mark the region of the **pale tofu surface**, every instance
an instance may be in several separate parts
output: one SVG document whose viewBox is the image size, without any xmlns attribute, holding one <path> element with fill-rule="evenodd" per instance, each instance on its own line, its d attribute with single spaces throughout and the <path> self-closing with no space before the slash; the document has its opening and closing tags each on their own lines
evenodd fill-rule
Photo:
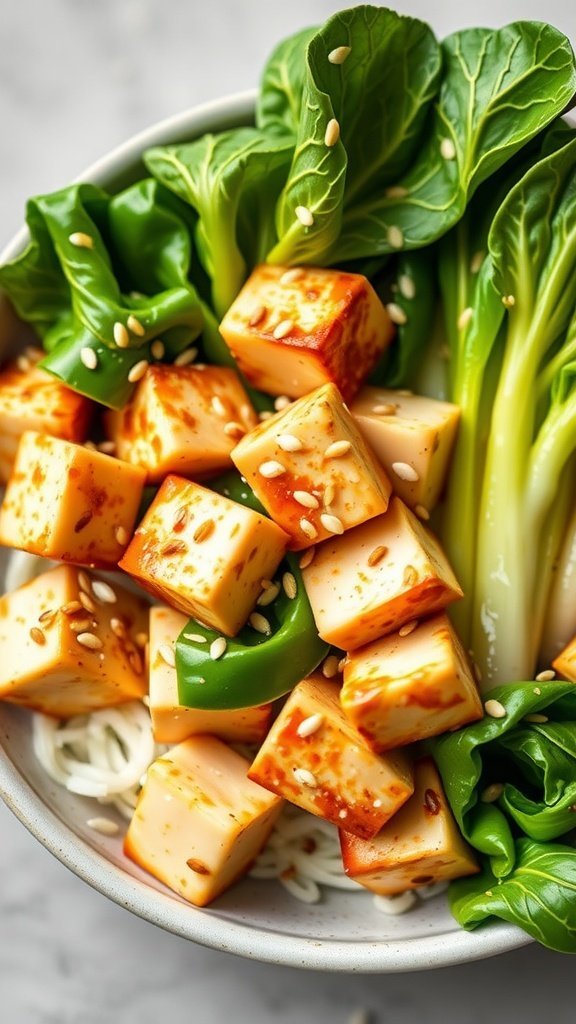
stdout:
<svg viewBox="0 0 576 1024">
<path fill-rule="evenodd" d="M 198 478 L 231 468 L 230 452 L 240 437 L 258 423 L 258 417 L 235 371 L 226 367 L 154 365 L 150 367 L 136 389 L 132 400 L 123 410 L 106 414 L 108 435 L 115 443 L 118 457 L 145 469 L 150 482 L 159 482 L 169 472 Z"/>
<path fill-rule="evenodd" d="M 261 580 L 272 577 L 285 551 L 287 536 L 277 525 L 261 515 L 197 484 L 176 476 L 167 476 L 135 534 L 119 565 L 143 586 L 173 607 L 230 636 L 234 636 L 246 621 L 261 591 Z"/>
<path fill-rule="evenodd" d="M 446 799 L 437 769 L 431 759 L 424 759 L 415 763 L 415 794 L 373 840 L 366 841 L 344 832 L 340 833 L 343 862 L 346 873 L 375 894 L 392 895 L 427 885 L 477 873 L 479 869 L 472 850 L 461 836 Z"/>
<path fill-rule="evenodd" d="M 447 616 L 440 614 L 419 623 L 413 631 L 403 636 L 396 633 L 380 639 L 347 655 L 345 664 L 341 703 L 346 714 L 374 750 L 382 752 L 452 730 L 483 716 L 483 709 L 475 681 L 463 648 Z"/>
<path fill-rule="evenodd" d="M 198 906 L 205 906 L 245 872 L 265 844 L 281 809 L 283 801 L 247 779 L 248 762 L 215 737 L 196 736 L 173 748 L 150 767 L 125 839 L 124 851 L 129 857 L 185 899 Z"/>
<path fill-rule="evenodd" d="M 351 412 L 362 433 L 390 477 L 395 491 L 410 508 L 420 505 L 430 512 L 438 502 L 446 481 L 458 426 L 460 412 L 458 407 L 450 403 L 401 391 L 365 386 L 356 397 L 351 407 Z M 405 479 L 407 465 L 417 479 Z"/>
<path fill-rule="evenodd" d="M 159 743 L 179 743 L 190 736 L 200 734 L 210 734 L 229 742 L 257 743 L 262 741 L 269 727 L 272 709 L 271 704 L 236 710 L 202 710 L 182 706 L 179 702 L 176 668 L 167 663 L 161 651 L 167 645 L 174 649 L 178 637 L 189 621 L 187 617 L 170 607 L 150 607 L 149 688 L 149 707 L 155 741 Z"/>
<path fill-rule="evenodd" d="M 242 372 L 254 387 L 272 394 L 299 397 L 328 381 L 336 383 L 348 400 L 354 395 L 392 339 L 395 330 L 386 311 L 366 277 L 331 269 L 309 267 L 291 268 L 266 264 L 256 268 L 222 321 L 220 330 Z"/>
<path fill-rule="evenodd" d="M 312 563 L 303 570 L 303 578 L 320 636 L 328 642 L 344 650 L 351 651 L 398 629 L 407 622 L 444 609 L 450 602 L 462 597 L 462 591 L 437 540 L 398 498 L 393 498 L 386 513 L 318 547 Z"/>
<path fill-rule="evenodd" d="M 265 421 L 238 443 L 232 454 L 233 461 L 272 517 L 290 535 L 290 548 L 298 550 L 334 535 L 334 529 L 328 529 L 321 516 L 333 516 L 346 530 L 386 511 L 392 488 L 387 476 L 360 434 L 337 388 L 329 383 L 292 404 L 284 411 Z M 284 471 L 271 477 L 265 474 L 271 462 Z M 330 455 L 334 443 L 347 449 L 340 455 Z M 303 503 L 311 498 L 312 507 Z"/>
<path fill-rule="evenodd" d="M 304 680 L 296 686 L 271 729 L 250 769 L 250 778 L 302 808 L 362 837 L 373 837 L 410 796 L 413 791 L 412 774 L 409 760 L 401 753 L 381 757 L 372 752 L 343 713 L 339 700 L 339 685 L 316 674 Z M 301 736 L 298 729 L 311 718 L 320 724 L 310 735 Z M 299 777 L 298 770 L 304 770 L 305 776 Z"/>
<path fill-rule="evenodd" d="M 101 601 L 91 587 L 95 577 L 68 565 L 61 565 L 44 573 L 19 589 L 0 598 L 0 699 L 64 718 L 143 697 L 147 689 L 142 643 L 146 641 L 148 624 L 148 603 L 114 583 L 114 601 Z M 87 635 L 97 645 L 93 648 L 85 646 L 81 638 Z"/>
<path fill-rule="evenodd" d="M 557 657 L 553 662 L 553 668 L 562 676 L 568 680 L 576 682 L 576 636 Z"/>
<path fill-rule="evenodd" d="M 18 548 L 56 560 L 103 567 L 114 567 L 124 550 L 135 523 L 145 479 L 144 471 L 110 456 L 64 440 L 33 432 L 22 434 L 14 466 L 0 511 L 0 543 L 10 547 Z"/>
</svg>

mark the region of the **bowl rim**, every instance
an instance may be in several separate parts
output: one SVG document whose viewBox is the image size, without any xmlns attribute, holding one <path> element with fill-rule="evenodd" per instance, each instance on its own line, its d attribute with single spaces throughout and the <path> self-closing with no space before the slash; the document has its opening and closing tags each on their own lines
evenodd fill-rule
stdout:
<svg viewBox="0 0 576 1024">
<path fill-rule="evenodd" d="M 459 930 L 440 936 L 380 940 L 314 939 L 292 936 L 211 914 L 173 899 L 171 895 L 155 889 L 121 869 L 79 836 L 49 808 L 20 772 L 3 747 L 0 736 L 0 795 L 8 807 L 29 831 L 62 863 L 93 888 L 136 915 L 168 931 L 204 946 L 265 963 L 316 970 L 352 973 L 395 973 L 449 966 L 494 956 L 529 944 L 533 940 L 519 928 L 503 923 L 491 923 L 473 932 Z M 254 112 L 256 90 L 247 90 L 189 108 L 153 124 L 137 133 L 86 168 L 75 180 L 104 185 L 139 160 L 144 149 L 188 136 L 192 137 L 236 123 L 248 123 Z M 24 226 L 11 239 L 0 254 L 0 263 L 12 259 L 22 251 L 28 240 L 28 231 Z"/>
</svg>

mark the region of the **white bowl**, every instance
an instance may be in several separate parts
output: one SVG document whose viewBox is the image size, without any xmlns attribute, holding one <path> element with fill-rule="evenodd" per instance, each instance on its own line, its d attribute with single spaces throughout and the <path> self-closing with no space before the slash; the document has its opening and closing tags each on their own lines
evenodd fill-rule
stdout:
<svg viewBox="0 0 576 1024">
<path fill-rule="evenodd" d="M 451 916 L 443 896 L 421 903 L 403 916 L 389 917 L 376 910 L 370 894 L 329 891 L 318 905 L 301 904 L 283 890 L 278 883 L 243 880 L 206 910 L 192 907 L 123 857 L 120 838 L 103 837 L 86 827 L 86 820 L 94 815 L 94 803 L 70 793 L 51 781 L 36 762 L 32 749 L 29 713 L 0 703 L 0 794 L 19 819 L 54 855 L 97 890 L 138 915 L 170 931 L 204 945 L 262 961 L 314 969 L 356 972 L 398 972 L 445 966 L 490 956 L 528 944 L 530 937 L 515 927 L 495 922 L 470 934 L 460 929 Z M 147 147 L 195 138 L 210 130 L 216 131 L 252 122 L 254 99 L 253 92 L 235 95 L 183 112 L 140 133 L 87 169 L 80 178 L 112 189 L 128 185 L 142 170 L 140 156 Z M 3 251 L 0 262 L 14 257 L 26 243 L 27 233 L 23 228 Z"/>
</svg>

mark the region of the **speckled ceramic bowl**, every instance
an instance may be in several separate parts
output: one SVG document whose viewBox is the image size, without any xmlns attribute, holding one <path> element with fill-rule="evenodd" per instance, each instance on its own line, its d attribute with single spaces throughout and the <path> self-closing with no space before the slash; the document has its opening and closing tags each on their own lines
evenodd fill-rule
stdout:
<svg viewBox="0 0 576 1024">
<path fill-rule="evenodd" d="M 397 972 L 444 966 L 495 955 L 522 946 L 531 940 L 520 930 L 503 924 L 492 924 L 470 934 L 463 931 L 455 923 L 442 896 L 419 904 L 406 914 L 392 918 L 376 911 L 370 894 L 329 891 L 318 906 L 297 902 L 276 883 L 244 880 L 207 909 L 195 909 L 123 857 L 120 837 L 106 838 L 86 827 L 86 820 L 94 814 L 94 803 L 60 788 L 45 775 L 33 756 L 29 714 L 8 705 L 0 705 L 0 795 L 25 826 L 60 860 L 101 893 L 145 919 L 195 942 L 258 960 L 303 968 L 356 972 Z M 246 92 L 190 110 L 145 130 L 86 170 L 81 179 L 115 189 L 131 183 L 142 171 L 140 155 L 148 147 L 197 137 L 209 130 L 217 131 L 251 122 L 255 95 Z M 28 238 L 24 228 L 5 249 L 0 261 L 16 256 Z M 6 311 L 0 318 L 0 345 L 19 335 L 8 327 Z"/>
</svg>

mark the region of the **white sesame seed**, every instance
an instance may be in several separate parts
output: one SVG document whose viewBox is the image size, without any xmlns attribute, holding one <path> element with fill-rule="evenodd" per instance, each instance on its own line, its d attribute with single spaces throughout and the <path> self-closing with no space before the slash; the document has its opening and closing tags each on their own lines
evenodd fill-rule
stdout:
<svg viewBox="0 0 576 1024">
<path fill-rule="evenodd" d="M 457 328 L 461 331 L 465 329 L 473 318 L 473 311 L 472 307 L 466 307 L 460 314 L 457 320 Z"/>
<path fill-rule="evenodd" d="M 90 370 L 95 370 L 98 364 L 98 358 L 96 353 L 91 347 L 83 347 L 80 352 L 80 357 L 81 361 L 86 368 Z"/>
<path fill-rule="evenodd" d="M 337 516 L 327 513 L 322 513 L 320 516 L 320 521 L 325 530 L 333 534 L 341 535 L 344 531 L 344 526 L 341 520 Z"/>
<path fill-rule="evenodd" d="M 319 713 L 316 713 L 302 720 L 297 728 L 297 735 L 302 738 L 305 738 L 313 734 L 319 730 L 325 721 L 325 716 Z"/>
<path fill-rule="evenodd" d="M 257 601 L 257 605 L 261 607 L 265 607 L 273 603 L 277 597 L 280 591 L 280 586 L 277 584 L 272 584 L 263 590 Z"/>
<path fill-rule="evenodd" d="M 314 216 L 312 212 L 307 206 L 300 205 L 295 208 L 295 215 L 298 221 L 305 227 L 311 227 L 314 223 Z"/>
<path fill-rule="evenodd" d="M 304 569 L 311 565 L 314 559 L 316 551 L 315 548 L 310 548 L 305 551 L 300 559 L 299 564 L 299 569 Z"/>
<path fill-rule="evenodd" d="M 44 633 L 40 628 L 36 627 L 32 627 L 29 632 L 29 634 L 32 640 L 39 645 L 45 645 L 46 641 L 46 637 Z"/>
<path fill-rule="evenodd" d="M 93 650 L 100 650 L 103 645 L 101 640 L 94 634 L 90 632 L 84 632 L 77 635 L 76 638 L 77 642 L 84 647 Z"/>
<path fill-rule="evenodd" d="M 183 636 L 186 639 L 192 642 L 203 644 L 207 643 L 207 638 L 199 634 L 189 633 L 184 633 Z"/>
<path fill-rule="evenodd" d="M 174 648 L 168 643 L 159 644 L 158 653 L 163 661 L 169 666 L 174 668 L 176 664 Z"/>
<path fill-rule="evenodd" d="M 473 274 L 477 274 L 480 270 L 485 258 L 485 253 L 482 251 L 477 251 L 473 256 L 470 263 L 470 272 Z"/>
<path fill-rule="evenodd" d="M 515 304 L 515 296 L 511 294 L 510 295 L 502 296 L 502 301 L 503 305 L 507 308 L 512 308 Z"/>
<path fill-rule="evenodd" d="M 86 820 L 86 825 L 90 828 L 104 835 L 111 836 L 116 835 L 119 831 L 119 826 L 117 823 L 110 819 L 102 817 L 95 817 Z"/>
<path fill-rule="evenodd" d="M 403 297 L 409 301 L 414 299 L 416 295 L 416 288 L 414 280 L 409 274 L 401 274 L 398 279 L 398 288 Z"/>
<path fill-rule="evenodd" d="M 94 245 L 94 241 L 91 235 L 84 232 L 74 232 L 69 235 L 69 242 L 76 247 L 92 249 Z"/>
<path fill-rule="evenodd" d="M 352 447 L 351 441 L 345 440 L 340 440 L 332 443 L 325 449 L 324 454 L 325 459 L 339 458 L 349 453 Z"/>
<path fill-rule="evenodd" d="M 96 579 L 92 583 L 92 591 L 95 597 L 102 602 L 111 604 L 117 602 L 117 596 L 114 590 L 106 581 Z"/>
<path fill-rule="evenodd" d="M 277 436 L 277 444 L 283 451 L 290 452 L 295 452 L 300 451 L 303 447 L 303 442 L 296 436 L 292 434 L 285 434 Z"/>
<path fill-rule="evenodd" d="M 249 617 L 249 625 L 258 632 L 265 635 L 269 636 L 272 631 L 270 624 L 266 617 L 257 612 L 253 612 Z"/>
<path fill-rule="evenodd" d="M 504 785 L 501 783 L 493 783 L 484 788 L 484 789 L 481 793 L 480 798 L 483 803 L 492 803 L 499 799 L 504 790 Z"/>
<path fill-rule="evenodd" d="M 306 508 L 313 509 L 319 508 L 320 503 L 316 497 L 309 492 L 302 490 L 297 490 L 293 492 L 294 501 Z"/>
<path fill-rule="evenodd" d="M 452 139 L 446 137 L 441 140 L 440 147 L 440 153 L 444 160 L 453 160 L 456 156 L 456 148 Z"/>
<path fill-rule="evenodd" d="M 317 530 L 313 524 L 309 520 L 305 518 L 301 518 L 299 522 L 299 526 L 302 533 L 310 539 L 312 540 L 317 537 Z"/>
<path fill-rule="evenodd" d="M 127 319 L 127 328 L 134 334 L 139 337 L 143 337 L 146 333 L 146 329 L 138 319 L 137 317 L 132 314 L 130 314 Z"/>
<path fill-rule="evenodd" d="M 229 421 L 224 425 L 223 430 L 226 435 L 231 437 L 234 439 L 239 439 L 245 435 L 246 431 L 242 425 L 236 421 Z"/>
<path fill-rule="evenodd" d="M 265 305 L 258 305 L 254 310 L 248 321 L 248 326 L 253 327 L 257 326 L 262 320 L 265 316 L 267 311 Z"/>
<path fill-rule="evenodd" d="M 497 719 L 505 717 L 507 713 L 505 707 L 500 701 L 493 699 L 489 699 L 484 704 L 485 711 L 488 716 Z"/>
<path fill-rule="evenodd" d="M 292 403 L 292 400 L 288 396 L 284 395 L 277 396 L 274 401 L 274 407 L 276 411 L 282 411 L 289 407 Z"/>
<path fill-rule="evenodd" d="M 110 621 L 110 627 L 112 631 L 117 637 L 122 638 L 126 637 L 126 628 L 124 622 L 120 619 L 116 617 L 112 617 Z"/>
<path fill-rule="evenodd" d="M 224 417 L 228 415 L 228 412 L 226 407 L 220 396 L 216 395 L 211 398 L 211 407 L 214 412 L 218 415 Z"/>
<path fill-rule="evenodd" d="M 343 674 L 347 659 L 346 655 L 340 659 L 338 665 L 338 672 Z"/>
<path fill-rule="evenodd" d="M 386 309 L 392 322 L 398 325 L 406 324 L 408 319 L 406 314 L 402 307 L 396 303 L 391 302 L 386 305 Z"/>
<path fill-rule="evenodd" d="M 289 319 L 285 319 L 276 326 L 273 331 L 273 336 L 276 340 L 280 340 L 284 338 L 294 330 L 294 322 Z"/>
<path fill-rule="evenodd" d="M 211 643 L 209 651 L 210 657 L 213 660 L 217 660 L 224 655 L 227 648 L 227 640 L 223 637 L 218 637 Z"/>
<path fill-rule="evenodd" d="M 409 194 L 408 189 L 403 186 L 399 185 L 394 185 L 386 188 L 385 193 L 386 198 L 404 198 Z"/>
<path fill-rule="evenodd" d="M 523 720 L 526 722 L 536 724 L 543 724 L 549 721 L 548 716 L 538 713 L 531 713 L 526 715 L 525 715 Z"/>
<path fill-rule="evenodd" d="M 325 145 L 329 148 L 332 148 L 338 141 L 340 137 L 340 126 L 338 121 L 334 117 L 328 121 L 325 132 L 324 141 Z"/>
<path fill-rule="evenodd" d="M 389 548 L 384 545 L 379 545 L 374 548 L 368 557 L 367 562 L 370 567 L 373 567 L 378 564 L 388 554 Z"/>
<path fill-rule="evenodd" d="M 342 65 L 351 52 L 351 46 L 342 45 L 331 50 L 328 55 L 328 60 L 331 64 L 338 65 Z"/>
<path fill-rule="evenodd" d="M 430 514 L 427 508 L 421 504 L 417 504 L 414 509 L 414 511 L 419 518 L 427 522 L 430 518 Z"/>
<path fill-rule="evenodd" d="M 280 277 L 279 282 L 282 285 L 288 285 L 294 283 L 299 280 L 301 280 L 305 273 L 304 269 L 300 267 L 292 267 L 285 271 Z"/>
<path fill-rule="evenodd" d="M 272 417 L 273 413 L 269 410 L 263 410 L 258 413 L 258 417 L 261 422 L 264 422 Z"/>
<path fill-rule="evenodd" d="M 130 370 L 128 374 L 128 381 L 131 383 L 135 383 L 142 379 L 148 370 L 148 361 L 143 359 L 137 362 Z"/>
<path fill-rule="evenodd" d="M 417 628 L 418 624 L 418 620 L 412 620 L 405 624 L 399 629 L 398 634 L 401 637 L 405 637 L 409 635 Z"/>
<path fill-rule="evenodd" d="M 392 471 L 401 479 L 408 482 L 417 482 L 420 478 L 418 473 L 414 467 L 407 463 L 403 462 L 396 462 L 392 463 Z"/>
<path fill-rule="evenodd" d="M 318 784 L 316 778 L 313 773 L 306 769 L 298 767 L 293 768 L 293 773 L 296 780 L 299 784 L 312 788 L 316 788 Z"/>
<path fill-rule="evenodd" d="M 198 354 L 198 349 L 193 346 L 182 351 L 174 360 L 174 366 L 179 367 L 187 366 L 194 362 Z"/>
<path fill-rule="evenodd" d="M 279 462 L 274 460 L 270 460 L 260 464 L 258 471 L 260 475 L 267 479 L 272 479 L 284 474 L 286 471 L 286 467 Z"/>
<path fill-rule="evenodd" d="M 545 681 L 549 681 L 554 679 L 556 675 L 555 671 L 551 669 L 547 669 L 537 674 L 535 678 L 537 682 Z"/>
<path fill-rule="evenodd" d="M 152 342 L 150 349 L 152 355 L 154 359 L 160 360 L 164 357 L 165 353 L 165 344 L 159 339 L 157 339 Z"/>
<path fill-rule="evenodd" d="M 329 507 L 334 502 L 336 495 L 336 488 L 333 483 L 329 483 L 324 489 L 323 498 L 323 503 L 325 507 Z"/>
<path fill-rule="evenodd" d="M 97 446 L 97 450 L 102 453 L 107 454 L 114 454 L 116 450 L 116 443 L 112 441 L 102 441 Z"/>
<path fill-rule="evenodd" d="M 129 537 L 127 530 L 123 526 L 118 526 L 115 531 L 115 539 L 119 545 L 124 546 L 128 543 Z"/>
<path fill-rule="evenodd" d="M 87 593 L 91 592 L 91 581 L 89 577 L 83 570 L 78 572 L 77 579 L 79 588 Z"/>
<path fill-rule="evenodd" d="M 538 687 L 534 687 L 533 690 L 534 694 L 539 695 L 537 696 L 541 695 L 542 690 Z"/>
<path fill-rule="evenodd" d="M 322 672 L 325 677 L 329 679 L 332 678 L 338 674 L 339 658 L 334 655 L 329 655 L 324 661 L 322 665 Z"/>
<path fill-rule="evenodd" d="M 116 346 L 123 349 L 130 347 L 130 339 L 129 334 L 125 326 L 120 322 L 115 322 L 113 328 L 113 335 Z"/>
<path fill-rule="evenodd" d="M 292 600 L 296 598 L 298 589 L 295 576 L 290 572 L 284 572 L 282 579 L 282 586 L 287 597 Z"/>
<path fill-rule="evenodd" d="M 385 404 L 379 404 L 375 405 L 372 409 L 372 413 L 376 415 L 381 415 L 390 416 L 396 414 L 396 406 L 390 403 Z"/>
<path fill-rule="evenodd" d="M 395 249 L 401 249 L 404 244 L 404 236 L 402 231 L 397 225 L 390 225 L 387 230 L 387 241 L 390 246 Z"/>
</svg>

